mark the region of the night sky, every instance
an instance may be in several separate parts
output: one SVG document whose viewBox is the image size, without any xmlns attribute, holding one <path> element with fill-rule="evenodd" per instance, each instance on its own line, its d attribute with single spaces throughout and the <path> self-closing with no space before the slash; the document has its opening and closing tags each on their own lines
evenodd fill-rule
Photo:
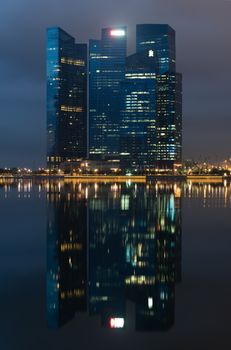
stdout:
<svg viewBox="0 0 231 350">
<path fill-rule="evenodd" d="M 178 71 L 183 73 L 184 97 L 184 117 L 183 121 L 184 129 L 184 158 L 205 159 L 217 160 L 231 157 L 230 145 L 231 125 L 230 111 L 231 91 L 230 85 L 231 75 L 231 23 L 230 19 L 231 11 L 231 1 L 215 0 L 99 0 L 86 0 L 82 1 L 72 0 L 8 0 L 1 3 L 0 18 L 0 74 L 0 167 L 9 166 L 24 166 L 37 167 L 45 164 L 46 136 L 45 31 L 47 26 L 58 25 L 75 37 L 80 42 L 87 42 L 89 38 L 99 38 L 102 27 L 113 25 L 128 25 L 129 54 L 135 51 L 135 25 L 139 23 L 167 23 L 175 29 L 177 34 L 177 63 Z"/>
</svg>

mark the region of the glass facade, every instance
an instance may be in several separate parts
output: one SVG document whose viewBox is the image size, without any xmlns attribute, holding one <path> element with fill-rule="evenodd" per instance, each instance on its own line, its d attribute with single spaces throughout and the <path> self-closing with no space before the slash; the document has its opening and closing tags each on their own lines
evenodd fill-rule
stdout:
<svg viewBox="0 0 231 350">
<path fill-rule="evenodd" d="M 120 131 L 120 153 L 121 167 L 127 171 L 132 169 L 141 173 L 152 165 L 155 159 L 156 147 L 156 72 L 158 67 L 158 63 L 154 54 L 150 54 L 149 49 L 145 51 L 129 56 L 126 61 L 126 67 L 125 80 L 121 84 L 121 89 L 120 114 L 121 118 Z"/>
<path fill-rule="evenodd" d="M 157 149 L 156 158 L 160 166 L 164 167 L 164 164 L 169 164 L 181 161 L 182 153 L 182 116 L 181 75 L 175 73 L 169 74 L 157 75 Z"/>
<path fill-rule="evenodd" d="M 175 37 L 175 32 L 170 26 L 163 24 L 145 24 L 143 25 L 137 25 L 137 36 L 136 40 L 137 52 L 142 52 L 145 50 L 149 50 L 150 55 L 156 55 L 158 62 L 158 68 L 156 71 L 156 129 L 156 143 L 155 162 L 157 168 L 172 168 L 174 164 L 181 163 L 182 157 L 182 78 L 181 74 L 176 72 L 176 60 Z"/>
<path fill-rule="evenodd" d="M 102 36 L 101 40 L 90 40 L 89 47 L 89 139 L 90 157 L 100 159 L 109 156 L 118 156 L 119 150 L 119 129 L 120 111 L 119 107 L 120 97 L 120 82 L 124 80 L 125 68 L 127 37 L 127 31 L 125 26 L 118 28 L 106 28 L 102 30 Z"/>
<path fill-rule="evenodd" d="M 98 160 L 120 159 L 122 171 L 136 171 L 137 173 L 158 168 L 172 169 L 174 164 L 181 163 L 182 155 L 182 77 L 176 70 L 175 31 L 168 25 L 145 24 L 137 26 L 136 53 L 126 58 L 127 36 L 127 27 L 112 27 L 102 29 L 101 40 L 89 40 L 89 123 L 87 123 L 87 46 L 83 44 L 76 44 L 74 38 L 58 27 L 48 28 L 47 35 L 47 153 L 48 164 L 52 167 L 57 167 L 62 162 L 69 160 L 74 161 L 78 159 L 87 157 Z M 89 134 L 87 138 L 87 127 Z"/>
<path fill-rule="evenodd" d="M 76 44 L 74 38 L 58 27 L 54 27 L 47 30 L 47 162 L 50 167 L 56 167 L 63 161 L 84 157 L 87 155 L 87 44 Z"/>
<path fill-rule="evenodd" d="M 145 50 L 153 50 L 157 51 L 159 62 L 159 69 L 160 75 L 170 71 L 174 72 L 176 68 L 176 60 L 175 37 L 175 32 L 169 25 L 165 24 L 141 24 L 136 26 L 136 48 L 137 52 Z"/>
</svg>

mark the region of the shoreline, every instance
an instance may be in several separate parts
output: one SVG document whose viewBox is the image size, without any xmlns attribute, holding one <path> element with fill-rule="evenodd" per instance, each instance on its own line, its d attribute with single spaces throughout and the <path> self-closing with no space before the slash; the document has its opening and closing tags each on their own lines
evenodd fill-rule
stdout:
<svg viewBox="0 0 231 350">
<path fill-rule="evenodd" d="M 167 181 L 171 182 L 172 181 L 176 181 L 183 182 L 187 181 L 196 182 L 214 182 L 221 183 L 224 181 L 231 181 L 231 176 L 224 176 L 216 175 L 212 176 L 202 175 L 146 175 L 135 176 L 117 175 L 83 175 L 79 176 L 65 175 L 62 176 L 58 175 L 51 175 L 53 176 L 45 175 L 24 175 L 20 176 L 9 175 L 5 176 L 0 176 L 0 179 L 7 180 L 11 179 L 14 180 L 30 180 L 34 179 L 51 180 L 61 180 L 66 181 L 79 180 L 87 182 L 116 182 L 114 181 L 123 182 L 131 181 L 134 182 L 140 182 L 144 183 L 148 182 Z"/>
</svg>

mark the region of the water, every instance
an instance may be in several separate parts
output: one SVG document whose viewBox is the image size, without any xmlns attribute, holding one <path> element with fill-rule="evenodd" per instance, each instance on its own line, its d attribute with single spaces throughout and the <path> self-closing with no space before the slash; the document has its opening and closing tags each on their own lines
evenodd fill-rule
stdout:
<svg viewBox="0 0 231 350">
<path fill-rule="evenodd" d="M 231 315 L 230 311 L 231 279 L 231 234 L 230 230 L 231 186 L 226 183 L 197 184 L 185 183 L 103 183 L 27 181 L 0 181 L 0 197 L 1 228 L 0 245 L 0 314 L 0 350 L 43 349 L 109 349 L 125 348 L 184 349 L 225 349 L 231 346 L 230 333 Z M 125 328 L 121 329 L 110 328 L 116 326 Z"/>
</svg>

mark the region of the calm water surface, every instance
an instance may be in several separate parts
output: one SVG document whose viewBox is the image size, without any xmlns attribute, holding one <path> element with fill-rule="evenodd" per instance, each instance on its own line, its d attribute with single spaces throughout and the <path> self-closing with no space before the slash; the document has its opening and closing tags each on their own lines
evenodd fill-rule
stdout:
<svg viewBox="0 0 231 350">
<path fill-rule="evenodd" d="M 7 350 L 48 349 L 128 349 L 231 349 L 230 327 L 231 323 L 231 187 L 229 183 L 194 184 L 190 183 L 106 183 L 54 182 L 22 180 L 16 182 L 0 180 L 0 305 L 0 349 Z"/>
</svg>

